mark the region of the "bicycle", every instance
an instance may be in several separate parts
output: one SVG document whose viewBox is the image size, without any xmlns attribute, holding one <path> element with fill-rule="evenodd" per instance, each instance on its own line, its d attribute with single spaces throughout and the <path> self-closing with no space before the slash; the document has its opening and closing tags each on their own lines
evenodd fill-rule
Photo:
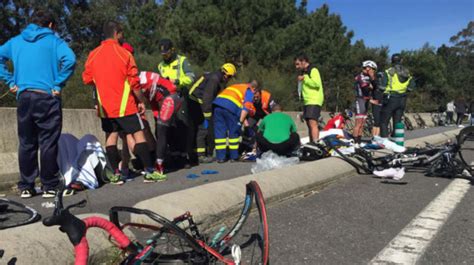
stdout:
<svg viewBox="0 0 474 265">
<path fill-rule="evenodd" d="M 230 230 L 226 234 L 221 229 L 212 237 L 207 237 L 201 233 L 189 212 L 175 218 L 171 221 L 156 213 L 149 210 L 121 206 L 111 207 L 109 214 L 109 220 L 99 217 L 88 217 L 82 220 L 70 213 L 70 209 L 77 207 L 82 207 L 86 206 L 86 199 L 63 208 L 62 187 L 57 194 L 54 201 L 55 205 L 53 215 L 43 220 L 45 226 L 59 226 L 61 231 L 67 234 L 70 241 L 74 246 L 75 256 L 75 265 L 87 264 L 89 248 L 86 236 L 87 229 L 91 227 L 97 227 L 107 231 L 122 251 L 124 256 L 120 264 L 124 265 L 153 264 L 214 264 L 218 263 L 232 265 L 240 264 L 242 256 L 242 250 L 246 250 L 251 244 L 255 244 L 250 256 L 245 256 L 246 260 L 245 264 L 269 264 L 269 234 L 264 197 L 257 182 L 251 180 L 246 186 L 246 193 L 243 207 L 239 217 Z M 257 232 L 244 242 L 238 242 L 239 235 L 251 211 L 254 199 L 259 213 L 259 224 Z M 155 225 L 128 222 L 121 225 L 119 218 L 119 213 L 134 214 L 148 218 Z M 125 233 L 125 229 L 136 228 L 138 232 L 147 229 L 153 231 L 152 235 L 145 233 L 145 241 L 131 240 Z M 257 245 L 261 250 L 254 249 Z M 254 261 L 254 254 L 258 256 Z M 182 228 L 185 224 L 187 228 Z"/>
<path fill-rule="evenodd" d="M 363 149 L 357 149 L 354 155 L 350 157 L 339 151 L 333 143 L 329 142 L 325 143 L 329 148 L 333 148 L 343 160 L 354 166 L 359 174 L 371 174 L 376 170 L 381 170 L 393 167 L 405 167 L 409 169 L 420 169 L 424 170 L 425 174 L 429 176 L 452 177 L 462 175 L 466 175 L 472 178 L 474 173 L 473 166 L 466 159 L 466 152 L 474 150 L 474 148 L 465 145 L 467 141 L 474 141 L 474 126 L 467 127 L 460 131 L 454 143 L 449 142 L 446 144 L 437 146 L 426 143 L 426 147 L 422 148 L 421 147 L 409 148 L 406 152 L 391 154 L 379 157 L 375 157 L 371 152 Z"/>
<path fill-rule="evenodd" d="M 446 124 L 446 122 L 442 114 L 440 113 L 432 113 L 430 114 L 433 124 L 436 126 L 445 126 Z"/>
<path fill-rule="evenodd" d="M 12 200 L 4 198 L 0 198 L 0 230 L 15 227 L 32 223 L 37 221 L 42 218 L 39 213 L 34 209 L 30 207 Z"/>
</svg>

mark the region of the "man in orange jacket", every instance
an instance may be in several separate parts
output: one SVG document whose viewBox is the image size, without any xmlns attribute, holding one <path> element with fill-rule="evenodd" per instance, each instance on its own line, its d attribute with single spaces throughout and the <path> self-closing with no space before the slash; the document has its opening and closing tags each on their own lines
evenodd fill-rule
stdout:
<svg viewBox="0 0 474 265">
<path fill-rule="evenodd" d="M 117 146 L 117 142 L 120 132 L 133 135 L 135 143 L 133 152 L 144 164 L 146 173 L 144 177 L 145 182 L 152 182 L 166 180 L 166 175 L 154 170 L 153 163 L 148 148 L 143 131 L 144 127 L 139 114 L 145 112 L 144 97 L 141 93 L 137 67 L 133 55 L 124 48 L 119 43 L 123 38 L 123 30 L 120 24 L 114 21 L 110 21 L 105 23 L 103 28 L 106 39 L 100 45 L 90 53 L 85 64 L 85 69 L 82 75 L 84 84 L 95 86 L 97 95 L 98 107 L 101 118 L 103 131 L 106 132 L 106 151 L 108 159 L 115 173 L 116 178 L 112 181 L 116 183 L 124 183 L 120 179 L 120 174 L 118 167 L 120 158 Z"/>
<path fill-rule="evenodd" d="M 239 155 L 238 151 L 240 138 L 241 126 L 248 114 L 253 117 L 255 110 L 253 103 L 254 91 L 258 90 L 258 82 L 254 80 L 249 83 L 243 84 L 234 84 L 221 91 L 214 101 L 214 120 L 215 146 L 217 162 L 221 163 L 226 161 L 226 156 L 227 140 L 229 144 L 229 157 L 231 162 L 238 161 Z"/>
</svg>

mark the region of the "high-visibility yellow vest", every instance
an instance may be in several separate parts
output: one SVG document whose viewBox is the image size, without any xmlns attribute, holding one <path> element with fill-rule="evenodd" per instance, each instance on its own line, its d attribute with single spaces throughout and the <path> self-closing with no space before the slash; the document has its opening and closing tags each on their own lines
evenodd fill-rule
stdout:
<svg viewBox="0 0 474 265">
<path fill-rule="evenodd" d="M 407 93 L 406 92 L 409 84 L 412 78 L 411 75 L 406 82 L 400 82 L 399 78 L 397 73 L 393 73 L 393 75 L 390 74 L 390 69 L 389 69 L 385 71 L 387 75 L 388 79 L 387 86 L 385 93 L 389 93 L 393 92 L 401 94 Z"/>
<path fill-rule="evenodd" d="M 183 78 L 185 74 L 183 68 L 183 63 L 186 59 L 186 57 L 184 56 L 178 55 L 176 59 L 177 60 L 175 60 L 168 64 L 163 61 L 159 63 L 158 68 L 159 72 L 162 77 L 170 79 L 177 80 L 177 85 L 179 88 L 188 86 L 187 81 L 183 82 Z"/>
</svg>

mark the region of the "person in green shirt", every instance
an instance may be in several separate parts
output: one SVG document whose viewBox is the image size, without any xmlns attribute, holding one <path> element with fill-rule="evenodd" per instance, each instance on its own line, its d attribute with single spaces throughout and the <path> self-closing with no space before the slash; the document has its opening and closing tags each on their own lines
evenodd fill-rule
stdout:
<svg viewBox="0 0 474 265">
<path fill-rule="evenodd" d="M 319 135 L 318 122 L 324 101 L 324 91 L 319 71 L 316 66 L 310 63 L 308 56 L 301 54 L 294 58 L 295 68 L 300 72 L 297 78 L 298 82 L 298 89 L 299 95 L 303 98 L 304 108 L 303 116 L 308 127 L 310 140 L 312 142 L 319 140 Z"/>
<path fill-rule="evenodd" d="M 282 109 L 280 105 L 276 104 L 272 109 L 272 113 L 266 116 L 260 123 L 256 137 L 257 147 L 261 153 L 268 151 L 272 151 L 277 154 L 283 156 L 290 155 L 300 144 L 300 139 L 294 122 L 290 116 L 282 112 Z"/>
</svg>

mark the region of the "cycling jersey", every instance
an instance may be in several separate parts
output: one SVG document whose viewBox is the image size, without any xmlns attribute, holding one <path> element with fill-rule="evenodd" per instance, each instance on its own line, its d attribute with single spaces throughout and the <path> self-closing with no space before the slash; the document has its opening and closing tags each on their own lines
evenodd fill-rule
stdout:
<svg viewBox="0 0 474 265">
<path fill-rule="evenodd" d="M 369 99 L 372 95 L 372 92 L 376 86 L 375 81 L 376 80 L 372 80 L 370 76 L 363 73 L 359 73 L 355 78 L 354 87 L 356 97 Z"/>
</svg>

